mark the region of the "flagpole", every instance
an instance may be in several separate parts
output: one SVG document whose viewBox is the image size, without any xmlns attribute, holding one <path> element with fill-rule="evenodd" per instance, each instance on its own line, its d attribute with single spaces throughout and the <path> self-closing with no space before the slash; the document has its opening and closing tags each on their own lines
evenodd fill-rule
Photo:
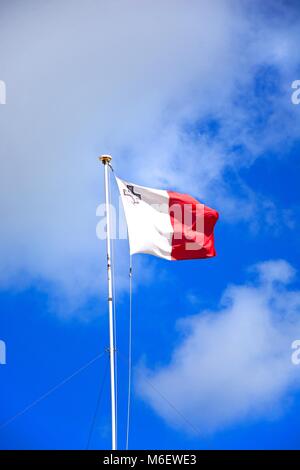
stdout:
<svg viewBox="0 0 300 470">
<path fill-rule="evenodd" d="M 107 230 L 106 235 L 107 257 L 107 269 L 108 291 L 108 300 L 109 322 L 109 337 L 110 345 L 109 349 L 110 355 L 110 368 L 111 390 L 111 401 L 112 443 L 112 450 L 117 450 L 116 423 L 116 405 L 115 374 L 115 357 L 114 334 L 113 307 L 112 273 L 111 270 L 111 249 L 110 216 L 109 184 L 108 169 L 112 157 L 108 155 L 103 155 L 98 158 L 104 165 L 105 200 L 106 206 L 106 216 Z"/>
</svg>

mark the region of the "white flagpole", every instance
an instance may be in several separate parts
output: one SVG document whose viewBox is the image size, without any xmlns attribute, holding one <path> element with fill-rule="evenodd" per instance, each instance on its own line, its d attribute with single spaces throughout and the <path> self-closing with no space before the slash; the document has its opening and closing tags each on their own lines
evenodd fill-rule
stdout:
<svg viewBox="0 0 300 470">
<path fill-rule="evenodd" d="M 109 180 L 108 173 L 109 169 L 108 167 L 112 158 L 108 155 L 103 155 L 99 159 L 104 165 L 105 198 L 106 204 L 106 212 L 107 232 L 106 236 L 107 254 L 107 268 L 108 290 L 108 301 L 109 319 L 110 361 L 111 396 L 111 409 L 112 431 L 112 450 L 117 450 L 116 425 L 116 419 L 115 376 L 115 357 L 114 334 L 113 309 L 113 299 L 111 267 L 111 246 L 110 221 Z"/>
</svg>

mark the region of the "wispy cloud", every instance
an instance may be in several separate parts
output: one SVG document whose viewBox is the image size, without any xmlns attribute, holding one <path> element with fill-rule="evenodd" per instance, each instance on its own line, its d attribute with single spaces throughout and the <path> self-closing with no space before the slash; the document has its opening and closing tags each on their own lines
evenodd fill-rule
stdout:
<svg viewBox="0 0 300 470">
<path fill-rule="evenodd" d="M 19 286 L 26 282 L 34 282 L 80 302 L 94 295 L 99 289 L 100 266 L 104 264 L 104 248 L 95 237 L 95 209 L 102 197 L 102 173 L 96 161 L 97 153 L 110 152 L 114 155 L 117 169 L 125 178 L 158 187 L 162 185 L 190 191 L 223 212 L 223 220 L 238 220 L 253 217 L 256 198 L 254 191 L 239 180 L 239 194 L 233 192 L 226 175 L 229 171 L 233 179 L 241 167 L 249 165 L 268 150 L 299 136 L 293 115 L 297 109 L 290 104 L 290 79 L 294 80 L 298 58 L 296 52 L 298 19 L 293 7 L 269 1 L 267 12 L 260 2 L 192 1 L 187 5 L 185 1 L 143 2 L 102 2 L 71 0 L 63 2 L 55 1 L 48 3 L 14 1 L 2 7 L 0 37 L 1 70 L 10 92 L 9 103 L 0 110 L 2 170 L 0 177 L 0 208 L 2 220 L 0 255 L 2 260 L 0 278 L 3 286 Z M 120 258 L 119 273 L 124 282 L 128 262 Z"/>
<path fill-rule="evenodd" d="M 291 364 L 291 344 L 300 328 L 300 291 L 290 290 L 289 286 L 295 274 L 293 267 L 283 260 L 259 263 L 251 269 L 252 280 L 243 285 L 229 286 L 225 292 L 217 311 L 205 311 L 180 321 L 178 325 L 182 335 L 179 344 L 174 350 L 169 364 L 150 369 L 140 365 L 137 385 L 140 396 L 150 404 L 153 409 L 171 425 L 178 426 L 170 409 L 153 391 L 150 382 L 158 390 L 196 427 L 203 433 L 210 433 L 248 419 L 275 417 L 286 406 L 288 394 L 295 386 L 299 387 L 300 383 L 299 369 Z"/>
</svg>

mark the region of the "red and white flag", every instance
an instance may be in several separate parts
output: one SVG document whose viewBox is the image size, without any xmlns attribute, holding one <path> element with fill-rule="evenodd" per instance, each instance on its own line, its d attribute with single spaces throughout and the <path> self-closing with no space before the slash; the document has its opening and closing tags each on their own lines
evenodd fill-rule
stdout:
<svg viewBox="0 0 300 470">
<path fill-rule="evenodd" d="M 209 258 L 216 255 L 214 244 L 214 227 L 218 217 L 218 212 L 204 205 L 188 195 L 166 190 L 158 190 L 133 184 L 120 179 L 116 178 L 122 200 L 128 228 L 130 250 L 130 254 L 141 253 L 147 253 L 170 260 L 181 260 L 186 259 Z"/>
</svg>

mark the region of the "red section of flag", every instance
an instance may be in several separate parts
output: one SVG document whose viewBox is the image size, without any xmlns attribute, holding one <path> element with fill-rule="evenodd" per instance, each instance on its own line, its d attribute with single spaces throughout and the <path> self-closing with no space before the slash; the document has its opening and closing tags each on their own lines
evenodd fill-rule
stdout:
<svg viewBox="0 0 300 470">
<path fill-rule="evenodd" d="M 177 260 L 207 258 L 212 257 L 216 255 L 214 244 L 214 228 L 219 216 L 217 211 L 201 204 L 195 199 L 189 195 L 168 191 L 169 199 L 169 208 L 171 221 L 174 231 L 172 242 L 172 259 Z"/>
</svg>

